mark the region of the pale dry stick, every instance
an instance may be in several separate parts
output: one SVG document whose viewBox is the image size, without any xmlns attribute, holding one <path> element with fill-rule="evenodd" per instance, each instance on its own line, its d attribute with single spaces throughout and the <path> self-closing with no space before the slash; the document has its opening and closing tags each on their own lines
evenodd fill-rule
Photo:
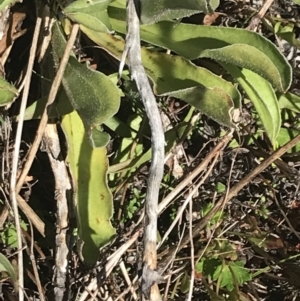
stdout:
<svg viewBox="0 0 300 301">
<path fill-rule="evenodd" d="M 190 258 L 191 263 L 190 284 L 189 291 L 187 299 L 187 301 L 192 301 L 192 297 L 194 284 L 195 266 L 194 249 L 193 236 L 192 217 L 192 212 L 193 214 L 192 207 L 193 209 L 192 203 L 193 205 L 192 200 L 189 204 L 189 228 L 190 244 L 191 252 L 190 250 L 191 256 L 191 260 Z"/>
<path fill-rule="evenodd" d="M 45 237 L 45 225 L 43 221 L 40 218 L 27 203 L 20 195 L 17 195 L 17 200 L 18 204 L 22 211 L 26 216 L 32 223 L 41 235 Z"/>
<path fill-rule="evenodd" d="M 108 259 L 108 261 L 105 266 L 104 269 L 105 276 L 108 277 L 112 271 L 113 269 L 118 263 L 122 256 L 138 238 L 141 232 L 140 230 L 139 230 L 131 236 L 131 238 L 127 241 L 111 255 Z M 85 301 L 89 294 L 88 292 L 96 291 L 98 287 L 97 282 L 97 278 L 93 278 L 89 284 L 86 289 L 81 295 L 78 300 L 79 301 Z"/>
<path fill-rule="evenodd" d="M 253 17 L 247 29 L 256 32 L 259 24 L 262 18 L 263 18 L 267 11 L 270 7 L 274 1 L 275 0 L 268 0 L 264 3 L 263 7 L 260 10 L 258 14 Z"/>
<path fill-rule="evenodd" d="M 19 177 L 18 182 L 16 188 L 17 192 L 19 192 L 31 167 L 32 164 L 41 142 L 43 136 L 44 130 L 48 121 L 48 115 L 52 105 L 55 100 L 58 91 L 63 77 L 64 72 L 68 62 L 69 58 L 71 52 L 77 36 L 79 29 L 79 24 L 73 24 L 69 38 L 66 45 L 64 53 L 62 57 L 55 77 L 52 84 L 47 101 L 43 114 L 41 118 L 39 126 L 36 134 L 35 139 L 29 151 L 26 162 L 24 166 L 21 174 Z"/>
<path fill-rule="evenodd" d="M 132 282 L 131 286 L 130 286 L 117 297 L 114 301 L 123 300 L 123 297 L 128 293 L 130 292 L 128 291 L 133 291 L 135 292 L 134 288 L 134 284 L 138 281 L 138 276 L 135 276 L 135 277 Z"/>
<path fill-rule="evenodd" d="M 232 187 L 228 193 L 226 199 L 225 196 L 221 197 L 214 207 L 194 226 L 193 237 L 197 236 L 201 230 L 203 230 L 206 225 L 216 213 L 218 211 L 224 206 L 228 203 L 228 201 L 238 194 L 240 190 L 244 188 L 251 180 L 259 174 L 276 160 L 280 158 L 283 154 L 296 145 L 300 142 L 300 134 L 293 139 L 275 152 L 266 159 L 252 171 L 242 179 L 239 183 Z M 180 247 L 180 250 L 186 245 L 188 244 L 190 238 L 187 235 L 183 240 L 183 242 Z M 168 255 L 162 263 L 162 267 L 164 264 L 164 262 L 168 261 L 169 257 Z"/>
<path fill-rule="evenodd" d="M 219 156 L 219 154 L 217 154 L 214 158 L 214 159 L 211 165 L 208 170 L 198 183 L 193 186 L 195 186 L 178 211 L 174 220 L 168 229 L 165 233 L 163 237 L 157 247 L 157 249 L 160 248 L 171 232 L 179 220 L 181 218 L 184 211 L 188 204 L 191 202 L 194 195 L 198 190 L 200 186 L 201 186 L 211 173 L 216 163 Z"/>
<path fill-rule="evenodd" d="M 132 283 L 129 276 L 125 266 L 124 261 L 121 261 L 119 265 L 120 268 L 123 275 L 128 286 L 128 289 L 129 287 L 132 294 L 133 299 L 135 300 L 139 299 L 138 298 L 133 288 Z"/>
<path fill-rule="evenodd" d="M 41 25 L 41 19 L 42 18 L 38 17 L 36 22 L 28 63 L 27 71 L 25 76 L 27 79 L 24 88 L 21 103 L 20 111 L 19 116 L 20 116 L 17 128 L 14 149 L 12 161 L 11 176 L 10 181 L 10 197 L 14 214 L 17 235 L 18 249 L 21 250 L 22 248 L 22 234 L 20 224 L 18 208 L 17 197 L 18 191 L 16 186 L 17 178 L 18 166 L 22 132 L 23 128 L 25 108 L 26 108 L 30 85 L 32 72 L 35 56 L 37 45 L 37 43 Z M 23 252 L 19 250 L 18 255 L 18 280 L 20 289 L 19 290 L 19 301 L 24 301 L 24 273 Z"/>
<path fill-rule="evenodd" d="M 69 251 L 66 240 L 68 225 L 69 227 L 68 218 L 68 201 L 67 197 L 68 193 L 72 188 L 67 168 L 65 162 L 59 158 L 61 152 L 61 148 L 56 124 L 47 124 L 44 132 L 43 139 L 55 180 L 55 198 L 57 203 L 56 226 L 56 236 L 55 273 L 55 282 L 56 286 L 54 291 L 55 301 L 62 301 L 66 290 L 66 285 L 68 265 L 68 255 Z"/>
<path fill-rule="evenodd" d="M 143 263 L 143 267 L 141 280 L 142 284 L 141 289 L 145 298 L 154 301 L 162 301 L 157 283 L 159 282 L 160 276 L 156 271 L 157 263 L 157 254 L 156 250 L 157 236 L 158 199 L 160 186 L 163 175 L 164 163 L 164 134 L 160 115 L 157 103 L 141 60 L 141 51 L 139 25 L 139 19 L 136 10 L 134 0 L 127 0 L 126 14 L 127 16 L 127 31 L 125 48 L 120 65 L 120 71 L 125 63 L 125 58 L 128 57 L 128 64 L 131 74 L 131 78 L 136 82 L 137 88 L 141 96 L 143 103 L 149 122 L 151 130 L 152 158 L 149 173 L 145 203 L 145 210 Z"/>
<path fill-rule="evenodd" d="M 32 224 L 29 219 L 30 232 L 31 232 L 30 251 L 30 258 L 32 265 L 33 270 L 36 284 L 38 289 L 39 294 L 39 298 L 41 301 L 45 301 L 44 291 L 42 286 L 41 283 L 38 270 L 34 253 L 34 233 Z"/>
</svg>

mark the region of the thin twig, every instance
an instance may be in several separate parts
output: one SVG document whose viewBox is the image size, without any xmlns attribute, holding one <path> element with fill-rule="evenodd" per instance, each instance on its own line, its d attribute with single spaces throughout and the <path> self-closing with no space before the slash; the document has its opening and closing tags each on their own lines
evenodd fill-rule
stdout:
<svg viewBox="0 0 300 301">
<path fill-rule="evenodd" d="M 234 197 L 238 194 L 240 190 L 244 188 L 249 182 L 259 174 L 276 160 L 279 158 L 286 152 L 300 142 L 300 134 L 293 139 L 275 152 L 266 159 L 252 171 L 248 174 L 237 184 L 231 188 L 227 195 L 223 196 L 219 200 L 211 210 L 194 226 L 193 231 L 193 237 L 197 236 L 204 228 L 214 215 Z M 189 235 L 185 236 L 181 245 L 180 250 L 189 243 Z M 161 263 L 162 266 L 164 266 L 165 262 L 168 262 L 169 258 L 168 255 Z"/>
<path fill-rule="evenodd" d="M 149 173 L 148 184 L 145 202 L 145 219 L 144 242 L 143 267 L 142 278 L 142 291 L 145 298 L 154 301 L 162 301 L 157 284 L 159 281 L 160 277 L 156 271 L 157 263 L 157 254 L 156 250 L 157 232 L 158 200 L 160 186 L 163 175 L 164 161 L 164 134 L 158 106 L 147 76 L 141 60 L 141 52 L 139 26 L 139 20 L 135 7 L 134 0 L 128 0 L 126 12 L 127 14 L 127 27 L 126 44 L 120 66 L 124 65 L 126 56 L 128 56 L 128 65 L 131 72 L 132 79 L 136 82 L 137 88 L 141 96 L 149 122 L 151 130 L 152 154 L 152 158 Z"/>
<path fill-rule="evenodd" d="M 259 24 L 262 18 L 263 18 L 267 11 L 270 7 L 274 1 L 275 0 L 266 0 L 266 1 L 261 9 L 257 15 L 253 17 L 247 29 L 256 32 Z"/>
<path fill-rule="evenodd" d="M 30 256 L 29 256 L 31 261 L 35 279 L 39 294 L 39 297 L 41 301 L 45 301 L 44 290 L 41 283 L 38 270 L 34 253 L 34 233 L 32 223 L 29 221 L 31 235 L 30 246 Z"/>
<path fill-rule="evenodd" d="M 38 149 L 43 136 L 44 130 L 48 121 L 49 115 L 49 111 L 55 99 L 62 80 L 65 69 L 69 60 L 69 57 L 76 39 L 79 29 L 79 24 L 73 24 L 71 32 L 63 55 L 55 77 L 52 84 L 47 101 L 43 114 L 41 118 L 39 126 L 36 134 L 35 139 L 29 151 L 29 153 L 21 174 L 19 177 L 18 182 L 16 188 L 17 192 L 19 192 L 21 188 L 30 169 Z"/>
<path fill-rule="evenodd" d="M 17 198 L 18 190 L 16 186 L 18 168 L 19 156 L 21 141 L 24 119 L 24 115 L 27 103 L 30 85 L 33 66 L 37 47 L 37 43 L 41 25 L 42 18 L 38 17 L 36 23 L 29 57 L 27 71 L 25 77 L 26 79 L 26 83 L 24 87 L 21 103 L 18 126 L 17 127 L 15 142 L 13 155 L 11 175 L 10 182 L 10 196 L 14 213 L 15 223 L 17 235 L 18 249 L 19 249 L 18 256 L 18 268 L 19 294 L 19 301 L 24 301 L 24 269 L 22 246 L 22 234 L 19 217 Z"/>
</svg>

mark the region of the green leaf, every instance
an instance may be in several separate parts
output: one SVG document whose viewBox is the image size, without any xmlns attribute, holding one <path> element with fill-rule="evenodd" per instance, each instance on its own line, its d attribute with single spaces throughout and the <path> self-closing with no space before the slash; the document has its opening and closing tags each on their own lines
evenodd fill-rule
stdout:
<svg viewBox="0 0 300 301">
<path fill-rule="evenodd" d="M 185 0 L 184 2 L 181 0 L 159 0 L 155 1 L 151 0 L 140 0 L 140 19 L 142 23 L 146 24 L 158 22 L 164 20 L 168 20 L 177 19 L 190 16 L 191 15 L 202 12 L 207 13 L 211 13 L 217 8 L 219 4 L 219 0 Z"/>
<path fill-rule="evenodd" d="M 296 35 L 294 31 L 294 24 L 292 23 L 287 23 L 279 22 L 275 25 L 277 25 L 276 34 L 279 37 L 285 40 L 292 46 L 294 46 L 300 49 L 300 42 L 296 37 Z M 274 30 L 275 32 L 275 28 L 274 26 Z"/>
<path fill-rule="evenodd" d="M 6 8 L 10 5 L 16 2 L 16 0 L 0 0 L 0 12 Z"/>
<path fill-rule="evenodd" d="M 107 178 L 108 160 L 105 148 L 93 148 L 85 134 L 85 130 L 81 119 L 75 111 L 63 117 L 61 124 L 67 139 L 68 147 L 68 151 L 67 162 L 69 163 L 74 185 L 74 195 L 77 212 L 77 218 L 80 238 L 84 241 L 82 255 L 86 263 L 91 264 L 95 263 L 99 254 L 99 249 L 103 247 L 110 242 L 115 233 L 115 231 L 110 222 L 113 211 L 112 195 L 107 184 Z"/>
<path fill-rule="evenodd" d="M 162 96 L 169 95 L 180 99 L 192 105 L 213 119 L 220 123 L 230 127 L 234 126 L 232 119 L 234 109 L 240 107 L 240 95 L 237 89 L 230 83 L 217 76 L 205 68 L 195 66 L 194 64 L 178 56 L 174 56 L 159 52 L 152 52 L 142 47 L 142 60 L 147 74 L 152 80 L 154 84 L 154 91 L 156 95 Z M 87 28 L 82 28 L 83 32 L 89 36 L 92 40 L 116 58 L 120 60 L 124 47 L 124 41 L 116 38 L 108 34 L 102 34 L 91 30 Z"/>
<path fill-rule="evenodd" d="M 85 26 L 93 30 L 103 32 L 111 32 L 111 27 L 109 19 L 107 12 L 107 8 L 111 0 L 93 0 L 89 1 L 85 0 L 78 0 L 68 5 L 64 10 L 64 14 L 69 18 L 75 22 Z"/>
<path fill-rule="evenodd" d="M 240 261 L 236 261 L 234 262 L 229 262 L 228 264 L 229 268 L 230 266 L 232 279 L 234 282 L 237 281 L 237 284 L 240 285 L 252 279 L 251 274 L 250 274 L 248 269 L 244 267 L 244 262 Z M 227 284 L 227 288 L 228 290 L 228 286 Z M 229 276 L 228 278 L 230 279 Z"/>
<path fill-rule="evenodd" d="M 300 5 L 300 0 L 293 0 L 293 2 L 299 5 Z"/>
<path fill-rule="evenodd" d="M 82 119 L 90 141 L 92 146 L 99 147 L 104 147 L 109 140 L 109 135 L 98 130 L 99 126 L 114 115 L 118 111 L 120 103 L 120 97 L 118 89 L 114 83 L 103 73 L 95 71 L 80 63 L 72 56 L 71 56 L 67 65 L 62 82 L 67 95 L 72 105 Z M 64 50 L 66 43 L 65 39 L 57 23 L 55 23 L 53 27 L 52 45 L 54 60 L 57 66 Z"/>
<path fill-rule="evenodd" d="M 298 130 L 291 129 L 287 128 L 281 128 L 279 134 L 277 138 L 277 142 L 280 147 L 284 145 L 300 134 L 300 131 Z M 288 153 L 293 153 L 300 152 L 300 144 L 297 144 L 296 146 L 291 149 L 288 150 Z"/>
<path fill-rule="evenodd" d="M 159 23 L 150 25 L 142 25 L 140 29 L 141 33 L 141 39 L 149 43 L 171 50 L 187 59 L 192 60 L 202 57 L 211 57 L 219 62 L 236 64 L 236 66 L 249 69 L 259 74 L 272 83 L 277 90 L 282 91 L 287 91 L 291 85 L 292 75 L 292 69 L 286 59 L 272 42 L 258 34 L 244 29 L 196 25 L 182 23 L 178 24 L 170 21 L 164 21 Z M 119 32 L 126 33 L 125 12 L 122 8 L 114 6 L 109 7 L 109 14 L 111 18 L 111 23 L 114 29 Z"/>
<path fill-rule="evenodd" d="M 236 261 L 234 262 L 229 262 L 226 264 L 220 265 L 217 269 L 213 277 L 214 282 L 220 278 L 221 278 L 220 285 L 220 287 L 226 287 L 230 291 L 234 290 L 235 285 L 240 285 L 247 281 L 251 280 L 251 275 L 248 270 L 244 267 L 244 263 L 240 261 Z"/>
<path fill-rule="evenodd" d="M 240 69 L 232 65 L 226 64 L 222 64 L 225 69 L 235 78 L 244 90 L 253 104 L 254 104 L 256 110 L 267 134 L 273 144 L 276 140 L 281 126 L 281 118 L 279 106 L 277 98 L 275 93 L 271 85 L 263 78 L 257 74 L 249 70 L 245 69 L 240 70 Z"/>
<path fill-rule="evenodd" d="M 181 279 L 181 282 L 180 289 L 183 294 L 187 294 L 185 293 L 189 292 L 190 286 L 190 277 L 187 273 L 186 271 L 185 271 Z"/>
<path fill-rule="evenodd" d="M 268 56 L 267 56 L 254 46 L 243 44 L 238 43 L 233 45 L 228 46 L 217 49 L 213 49 L 205 50 L 202 52 L 200 57 L 207 57 L 219 62 L 228 63 L 239 67 L 251 70 L 266 79 L 275 87 L 279 90 L 285 90 L 289 88 L 290 83 L 286 83 L 284 88 L 281 81 L 286 79 L 281 78 L 279 71 L 276 65 L 272 62 Z"/>
<path fill-rule="evenodd" d="M 277 94 L 280 109 L 288 109 L 293 111 L 297 113 L 300 113 L 300 98 L 298 95 L 288 92 L 284 94 L 279 92 Z"/>
<path fill-rule="evenodd" d="M 0 254 L 0 271 L 1 273 L 4 272 L 8 274 L 12 281 L 14 285 L 15 290 L 17 293 L 18 289 L 18 282 L 17 275 L 14 269 L 14 268 L 8 259 L 1 253 Z"/>
<path fill-rule="evenodd" d="M 225 191 L 226 189 L 226 185 L 222 184 L 224 183 L 218 182 L 216 184 L 216 191 L 219 193 L 221 193 Z"/>
<path fill-rule="evenodd" d="M 5 106 L 13 102 L 13 101 L 19 94 L 17 89 L 6 81 L 3 77 L 0 77 L 0 106 Z"/>
</svg>

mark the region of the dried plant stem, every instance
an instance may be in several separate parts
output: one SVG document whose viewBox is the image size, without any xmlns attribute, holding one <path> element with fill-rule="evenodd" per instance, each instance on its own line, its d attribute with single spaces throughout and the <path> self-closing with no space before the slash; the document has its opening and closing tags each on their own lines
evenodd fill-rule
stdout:
<svg viewBox="0 0 300 301">
<path fill-rule="evenodd" d="M 213 208 L 194 226 L 193 231 L 193 237 L 197 236 L 204 228 L 214 215 L 222 208 L 234 197 L 255 177 L 259 174 L 276 160 L 280 158 L 283 154 L 300 142 L 300 134 L 293 139 L 275 152 L 263 161 L 252 171 L 243 178 L 239 183 L 232 187 L 228 193 L 224 196 L 220 198 Z M 179 250 L 189 243 L 190 237 L 189 235 L 186 235 L 182 241 Z M 169 260 L 169 256 L 168 255 L 161 263 L 162 268 Z"/>
<path fill-rule="evenodd" d="M 37 43 L 41 25 L 41 18 L 38 17 L 36 23 L 29 58 L 27 70 L 25 77 L 26 78 L 21 103 L 18 126 L 17 127 L 15 142 L 13 155 L 11 176 L 10 181 L 10 196 L 13 210 L 14 214 L 17 236 L 18 248 L 19 248 L 18 255 L 18 269 L 19 293 L 19 301 L 24 301 L 24 268 L 22 246 L 22 233 L 20 224 L 17 199 L 17 195 L 19 191 L 16 184 L 17 180 L 18 165 L 21 140 L 22 133 L 24 120 L 24 115 L 27 103 L 30 85 L 33 66 L 37 47 Z"/>
<path fill-rule="evenodd" d="M 55 294 L 55 301 L 62 301 L 66 290 L 66 285 L 68 261 L 68 254 L 69 252 L 66 239 L 68 226 L 68 202 L 67 197 L 68 191 L 72 189 L 65 161 L 60 159 L 61 149 L 56 124 L 47 124 L 44 134 L 44 142 L 55 180 L 55 196 L 57 203 L 57 209 L 56 236 L 55 273 L 55 278 L 56 286 L 54 294 Z"/>
<path fill-rule="evenodd" d="M 164 159 L 164 134 L 158 106 L 147 76 L 141 60 L 141 52 L 139 26 L 139 19 L 137 15 L 135 5 L 133 0 L 127 0 L 127 26 L 126 45 L 120 65 L 122 69 L 127 55 L 128 63 L 131 73 L 131 78 L 135 81 L 143 102 L 150 126 L 151 130 L 152 154 L 152 158 L 147 187 L 147 192 L 145 202 L 145 219 L 144 242 L 143 267 L 142 278 L 142 291 L 145 298 L 152 301 L 160 301 L 161 298 L 157 283 L 160 277 L 156 271 L 157 263 L 157 254 L 156 250 L 157 234 L 158 199 L 160 186 L 163 175 Z"/>
</svg>

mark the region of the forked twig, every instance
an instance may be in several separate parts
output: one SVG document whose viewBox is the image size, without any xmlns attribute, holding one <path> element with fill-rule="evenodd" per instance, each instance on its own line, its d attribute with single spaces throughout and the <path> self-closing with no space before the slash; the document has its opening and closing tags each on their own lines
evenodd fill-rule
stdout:
<svg viewBox="0 0 300 301">
<path fill-rule="evenodd" d="M 156 272 L 157 262 L 157 254 L 156 250 L 157 236 L 158 199 L 160 186 L 163 175 L 164 159 L 164 134 L 161 120 L 155 97 L 153 93 L 147 76 L 141 60 L 141 52 L 139 26 L 139 20 L 135 7 L 134 0 L 127 0 L 127 27 L 126 44 L 120 65 L 121 70 L 127 56 L 128 58 L 128 65 L 131 72 L 131 77 L 136 83 L 137 87 L 142 99 L 149 122 L 151 130 L 152 154 L 152 159 L 149 174 L 147 192 L 145 202 L 145 216 L 144 245 L 143 263 L 142 280 L 142 292 L 145 298 L 154 301 L 160 301 L 161 298 L 157 284 L 161 276 Z"/>
</svg>

